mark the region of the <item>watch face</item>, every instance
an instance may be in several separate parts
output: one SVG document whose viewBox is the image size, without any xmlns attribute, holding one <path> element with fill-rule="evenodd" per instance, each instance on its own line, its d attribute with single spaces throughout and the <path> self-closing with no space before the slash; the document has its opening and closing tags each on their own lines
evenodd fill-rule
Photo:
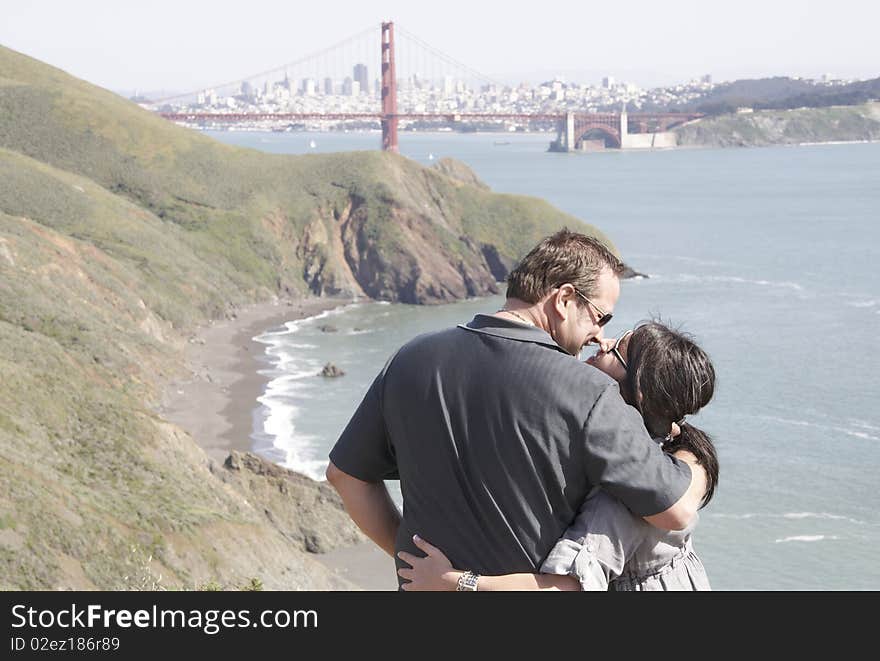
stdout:
<svg viewBox="0 0 880 661">
<path fill-rule="evenodd" d="M 477 584 L 479 576 L 470 571 L 466 571 L 459 579 L 457 587 L 457 591 L 477 591 Z"/>
</svg>

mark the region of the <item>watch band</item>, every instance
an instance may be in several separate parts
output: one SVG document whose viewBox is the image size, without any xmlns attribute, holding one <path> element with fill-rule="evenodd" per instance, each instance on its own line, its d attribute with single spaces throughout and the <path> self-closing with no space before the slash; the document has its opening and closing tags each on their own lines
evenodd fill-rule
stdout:
<svg viewBox="0 0 880 661">
<path fill-rule="evenodd" d="M 477 586 L 480 575 L 470 571 L 466 571 L 459 577 L 457 584 L 456 591 L 477 591 Z"/>
</svg>

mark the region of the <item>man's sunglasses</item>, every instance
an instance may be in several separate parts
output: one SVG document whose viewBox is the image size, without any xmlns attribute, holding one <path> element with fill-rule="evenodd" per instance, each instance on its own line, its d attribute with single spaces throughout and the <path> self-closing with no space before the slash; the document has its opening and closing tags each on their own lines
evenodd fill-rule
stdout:
<svg viewBox="0 0 880 661">
<path fill-rule="evenodd" d="M 598 327 L 603 327 L 613 318 L 613 314 L 604 312 L 604 311 L 589 299 L 576 289 L 574 289 L 575 293 L 576 293 L 591 306 L 593 307 L 598 314 L 598 318 L 596 323 Z"/>
</svg>

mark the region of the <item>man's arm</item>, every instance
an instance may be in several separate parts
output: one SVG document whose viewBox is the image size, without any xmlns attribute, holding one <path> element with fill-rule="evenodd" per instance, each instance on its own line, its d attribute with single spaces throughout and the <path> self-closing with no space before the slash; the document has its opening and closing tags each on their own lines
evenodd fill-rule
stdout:
<svg viewBox="0 0 880 661">
<path fill-rule="evenodd" d="M 682 530 L 688 526 L 699 509 L 706 491 L 707 481 L 705 470 L 698 464 L 695 456 L 689 452 L 679 451 L 674 455 L 689 465 L 691 469 L 691 478 L 690 485 L 684 495 L 672 506 L 663 512 L 653 515 L 642 517 L 650 524 L 661 529 L 672 530 Z"/>
<path fill-rule="evenodd" d="M 656 527 L 667 530 L 681 530 L 688 526 L 699 506 L 705 487 L 694 477 L 695 471 L 682 459 L 668 455 L 649 437 L 639 412 L 624 402 L 616 385 L 609 385 L 598 397 L 585 423 L 585 468 L 590 482 L 601 487 L 617 498 L 632 512 Z"/>
<path fill-rule="evenodd" d="M 400 525 L 401 517 L 384 484 L 384 479 L 391 479 L 397 476 L 396 458 L 387 434 L 382 405 L 383 381 L 390 361 L 373 382 L 331 452 L 326 477 L 342 498 L 346 511 L 360 529 L 381 548 L 393 557 L 397 531 Z"/>
<path fill-rule="evenodd" d="M 338 492 L 349 515 L 359 528 L 384 551 L 394 558 L 395 552 L 395 540 L 401 520 L 400 513 L 392 500 L 384 482 L 366 482 L 344 472 L 331 461 L 326 472 L 327 480 Z"/>
</svg>

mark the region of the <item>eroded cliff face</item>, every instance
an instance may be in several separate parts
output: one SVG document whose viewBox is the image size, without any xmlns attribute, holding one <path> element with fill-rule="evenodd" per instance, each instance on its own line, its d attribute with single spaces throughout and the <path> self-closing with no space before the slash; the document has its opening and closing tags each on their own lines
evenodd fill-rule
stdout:
<svg viewBox="0 0 880 661">
<path fill-rule="evenodd" d="M 348 296 L 414 304 L 433 304 L 498 293 L 498 281 L 504 281 L 516 258 L 502 246 L 477 242 L 465 232 L 458 209 L 445 198 L 458 192 L 462 186 L 473 188 L 475 194 L 491 197 L 491 193 L 464 164 L 445 159 L 443 168 L 429 174 L 417 172 L 412 181 L 404 179 L 401 194 L 387 195 L 371 200 L 350 190 L 341 203 L 319 207 L 313 213 L 298 238 L 290 232 L 277 234 L 302 264 L 302 278 L 312 294 L 320 296 Z M 453 171 L 457 179 L 448 179 L 446 171 Z"/>
<path fill-rule="evenodd" d="M 495 279 L 485 259 L 469 240 L 462 241 L 455 249 L 439 239 L 431 220 L 400 206 L 392 205 L 389 209 L 389 218 L 395 229 L 395 241 L 382 245 L 381 240 L 370 235 L 369 211 L 366 205 L 353 203 L 338 225 L 342 253 L 334 255 L 345 266 L 341 269 L 354 280 L 350 291 L 360 292 L 373 299 L 415 304 L 420 303 L 441 303 L 498 292 Z"/>
<path fill-rule="evenodd" d="M 562 213 L 536 198 L 492 193 L 467 165 L 445 158 L 434 168 L 423 168 L 394 154 L 358 154 L 355 158 L 368 160 L 372 185 L 367 189 L 343 177 L 330 178 L 335 197 L 320 204 L 302 220 L 290 215 L 286 220 L 289 225 L 303 224 L 301 235 L 288 229 L 286 235 L 278 234 L 278 249 L 293 254 L 302 265 L 301 278 L 314 295 L 366 297 L 377 300 L 415 304 L 435 304 L 498 293 L 498 282 L 503 282 L 519 258 L 539 240 L 564 225 L 591 234 L 614 246 L 600 231 Z"/>
</svg>

